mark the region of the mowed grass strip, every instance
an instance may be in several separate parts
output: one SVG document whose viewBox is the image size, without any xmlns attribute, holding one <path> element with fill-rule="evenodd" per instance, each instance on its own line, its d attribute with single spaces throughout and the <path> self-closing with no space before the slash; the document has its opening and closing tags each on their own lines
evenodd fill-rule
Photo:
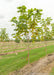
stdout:
<svg viewBox="0 0 54 75">
<path fill-rule="evenodd" d="M 2 53 L 6 53 L 15 51 L 22 50 L 26 50 L 27 46 L 27 43 L 23 42 L 18 43 L 14 42 L 0 42 L 0 55 Z M 29 47 L 34 49 L 35 48 L 40 46 L 44 46 L 45 45 L 44 41 L 42 42 L 29 42 L 30 47 L 29 45 Z M 53 45 L 54 43 L 54 41 L 47 41 L 47 45 Z"/>
<path fill-rule="evenodd" d="M 14 70 L 18 70 L 24 66 L 28 63 L 27 57 L 28 55 L 28 51 L 24 51 L 26 52 L 21 52 L 16 55 L 17 54 L 14 54 L 2 56 L 2 59 L 0 59 L 0 75 L 7 75 L 11 72 L 16 71 Z M 46 55 L 45 48 L 46 47 L 43 47 L 35 49 L 29 50 L 30 57 L 29 55 L 30 60 L 30 64 L 31 63 L 38 60 Z M 53 53 L 54 51 L 54 45 L 50 45 L 52 46 L 47 46 L 47 53 L 50 54 L 48 53 Z"/>
</svg>

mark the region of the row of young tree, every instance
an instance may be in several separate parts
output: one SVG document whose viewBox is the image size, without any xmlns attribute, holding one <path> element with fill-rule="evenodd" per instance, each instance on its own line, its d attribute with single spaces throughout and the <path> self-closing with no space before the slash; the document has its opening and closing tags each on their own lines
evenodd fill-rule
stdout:
<svg viewBox="0 0 54 75">
<path fill-rule="evenodd" d="M 51 17 L 47 17 L 46 19 L 42 18 L 42 14 L 43 16 L 42 11 L 44 10 L 35 8 L 27 9 L 26 6 L 22 5 L 24 6 L 17 7 L 18 11 L 16 12 L 18 12 L 18 16 L 17 17 L 13 17 L 11 20 L 11 22 L 13 22 L 12 26 L 15 26 L 15 30 L 14 28 L 15 33 L 13 35 L 16 40 L 22 40 L 20 39 L 25 40 L 31 40 L 29 41 L 34 40 L 32 41 L 39 40 L 43 40 L 41 41 L 45 40 L 49 40 L 54 39 L 54 23 L 52 23 L 52 21 Z M 49 27 L 51 27 L 51 31 L 50 28 Z"/>
<path fill-rule="evenodd" d="M 42 40 L 40 41 L 47 40 L 53 40 L 54 38 L 54 23 L 52 23 L 52 21 L 51 17 L 47 17 L 46 19 L 42 18 L 43 13 L 41 12 L 44 10 L 35 8 L 27 9 L 26 6 L 22 5 L 24 6 L 17 7 L 18 11 L 16 12 L 18 12 L 18 16 L 17 17 L 13 17 L 11 20 L 11 22 L 13 22 L 12 26 L 15 26 L 15 30 L 14 28 L 15 33 L 11 35 L 13 35 L 13 39 L 14 37 L 16 42 L 20 42 L 20 40 L 22 40 L 26 42 L 30 41 L 30 42 L 34 41 L 38 41 Z M 5 41 L 9 40 L 9 37 L 7 33 L 6 32 L 6 28 L 2 28 L 0 32 L 0 39 L 1 41 Z M 50 28 L 49 27 L 51 27 L 51 31 Z"/>
<path fill-rule="evenodd" d="M 30 42 L 28 41 L 32 42 L 30 41 L 35 41 L 40 40 L 38 41 L 52 40 L 54 39 L 54 23 L 52 23 L 52 21 L 51 17 L 47 17 L 46 19 L 42 18 L 43 13 L 41 12 L 44 10 L 35 8 L 27 9 L 26 6 L 22 5 L 24 6 L 17 7 L 18 11 L 16 12 L 18 12 L 18 16 L 17 17 L 13 17 L 11 20 L 12 24 L 13 22 L 12 26 L 15 26 L 15 30 L 14 28 L 15 33 L 11 35 L 13 35 L 13 39 L 14 37 L 16 42 L 20 42 L 20 40 L 25 40 L 23 41 Z M 5 41 L 9 39 L 7 32 L 6 34 L 6 29 L 4 28 L 5 29 L 1 29 L 0 34 L 0 39 L 1 41 Z M 30 62 L 29 57 L 29 42 L 28 44 L 28 64 Z M 47 48 L 47 44 L 45 41 L 46 48 L 45 46 L 46 54 L 47 56 L 47 50 L 46 46 Z M 51 27 L 51 31 L 50 28 L 49 27 Z"/>
<path fill-rule="evenodd" d="M 11 20 L 11 22 L 13 22 L 12 26 L 15 26 L 15 30 L 14 28 L 15 33 L 13 35 L 16 41 L 19 40 L 27 40 L 28 44 L 27 46 L 28 50 L 28 63 L 30 63 L 29 52 L 30 48 L 29 50 L 30 43 L 29 45 L 29 40 L 36 41 L 38 40 L 36 39 L 43 41 L 44 39 L 45 43 L 45 48 L 46 54 L 47 56 L 47 44 L 46 40 L 50 40 L 54 39 L 54 23 L 52 23 L 52 21 L 51 17 L 47 17 L 46 19 L 42 18 L 42 14 L 43 16 L 42 11 L 44 10 L 35 8 L 27 9 L 26 6 L 22 5 L 24 6 L 17 7 L 18 11 L 16 12 L 18 12 L 18 16 L 17 17 L 13 17 Z M 49 27 L 49 26 L 51 26 L 51 32 Z"/>
</svg>

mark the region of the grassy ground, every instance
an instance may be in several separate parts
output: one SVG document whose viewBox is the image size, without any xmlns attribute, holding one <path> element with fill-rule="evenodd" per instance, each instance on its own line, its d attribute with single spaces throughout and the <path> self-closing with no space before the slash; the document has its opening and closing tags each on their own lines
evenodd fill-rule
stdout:
<svg viewBox="0 0 54 75">
<path fill-rule="evenodd" d="M 24 52 L 19 52 L 16 56 L 16 54 L 7 55 L 3 56 L 0 56 L 0 75 L 7 75 L 11 72 L 16 71 L 14 70 L 18 70 L 27 64 L 29 62 L 25 59 L 27 59 L 27 56 L 28 52 L 26 51 Z M 38 60 L 46 55 L 45 51 L 45 47 L 43 47 L 39 48 L 30 50 L 29 54 L 30 52 L 30 63 L 31 63 Z M 47 54 L 52 53 L 54 52 L 54 45 L 49 45 L 51 46 L 47 46 Z"/>
<path fill-rule="evenodd" d="M 27 48 L 27 43 L 22 43 L 24 42 L 19 43 L 11 42 L 0 42 L 0 53 L 5 53 L 14 51 L 18 50 L 22 50 Z M 35 48 L 40 46 L 44 46 L 45 45 L 44 42 L 33 42 L 35 43 L 30 43 L 30 47 L 29 45 L 30 48 Z M 54 41 L 49 41 L 51 42 L 47 41 L 48 46 L 49 45 L 53 45 L 54 43 Z"/>
<path fill-rule="evenodd" d="M 54 75 L 54 67 L 53 67 L 51 72 L 50 75 Z M 54 66 L 54 65 L 53 64 L 53 66 Z"/>
</svg>

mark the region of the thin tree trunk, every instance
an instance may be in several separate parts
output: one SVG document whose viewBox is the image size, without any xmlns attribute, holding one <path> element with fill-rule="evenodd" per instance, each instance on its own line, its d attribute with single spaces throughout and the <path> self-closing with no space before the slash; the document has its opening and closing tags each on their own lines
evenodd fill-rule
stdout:
<svg viewBox="0 0 54 75">
<path fill-rule="evenodd" d="M 29 53 L 29 44 L 30 46 L 29 41 L 29 34 L 27 34 L 27 38 L 28 42 L 27 44 L 28 54 L 28 64 L 30 64 Z"/>
<path fill-rule="evenodd" d="M 30 64 L 29 53 L 29 40 L 28 43 L 28 64 Z"/>
<path fill-rule="evenodd" d="M 47 55 L 47 41 L 45 41 L 45 47 L 46 57 Z"/>
<path fill-rule="evenodd" d="M 45 42 L 45 47 L 46 55 L 47 57 L 47 41 L 46 41 Z M 45 34 L 45 41 L 46 39 L 46 38 L 47 34 L 46 36 L 47 30 L 47 29 L 46 27 Z"/>
</svg>

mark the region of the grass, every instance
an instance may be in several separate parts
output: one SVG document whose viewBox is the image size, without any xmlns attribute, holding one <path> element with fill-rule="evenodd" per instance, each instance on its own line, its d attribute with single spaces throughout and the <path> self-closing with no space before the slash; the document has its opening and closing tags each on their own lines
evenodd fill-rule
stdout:
<svg viewBox="0 0 54 75">
<path fill-rule="evenodd" d="M 0 57 L 1 58 L 0 61 L 0 75 L 7 75 L 11 72 L 16 71 L 14 70 L 18 70 L 27 64 L 29 62 L 25 59 L 27 59 L 27 56 L 28 52 L 26 51 L 24 52 L 19 52 L 16 56 L 16 54 L 7 55 L 3 56 Z M 30 60 L 30 64 L 31 63 L 38 60 L 46 55 L 45 51 L 45 47 L 41 47 L 43 48 L 39 48 L 30 50 L 29 54 L 30 52 L 30 58 L 29 56 Z M 47 53 L 50 54 L 48 53 L 53 53 L 54 51 L 54 45 L 50 45 L 52 46 L 47 46 Z"/>
<path fill-rule="evenodd" d="M 22 43 L 24 42 L 19 43 L 11 42 L 0 42 L 0 53 L 5 53 L 14 51 L 18 50 L 22 50 L 27 48 L 27 43 Z M 45 45 L 44 42 L 33 42 L 35 43 L 30 43 L 30 48 L 34 48 L 32 47 L 36 48 L 34 47 L 44 46 Z M 48 46 L 49 45 L 53 45 L 54 43 L 54 41 L 50 41 L 50 42 L 47 41 Z"/>
<path fill-rule="evenodd" d="M 54 75 L 54 66 L 51 71 L 50 75 Z"/>
</svg>

